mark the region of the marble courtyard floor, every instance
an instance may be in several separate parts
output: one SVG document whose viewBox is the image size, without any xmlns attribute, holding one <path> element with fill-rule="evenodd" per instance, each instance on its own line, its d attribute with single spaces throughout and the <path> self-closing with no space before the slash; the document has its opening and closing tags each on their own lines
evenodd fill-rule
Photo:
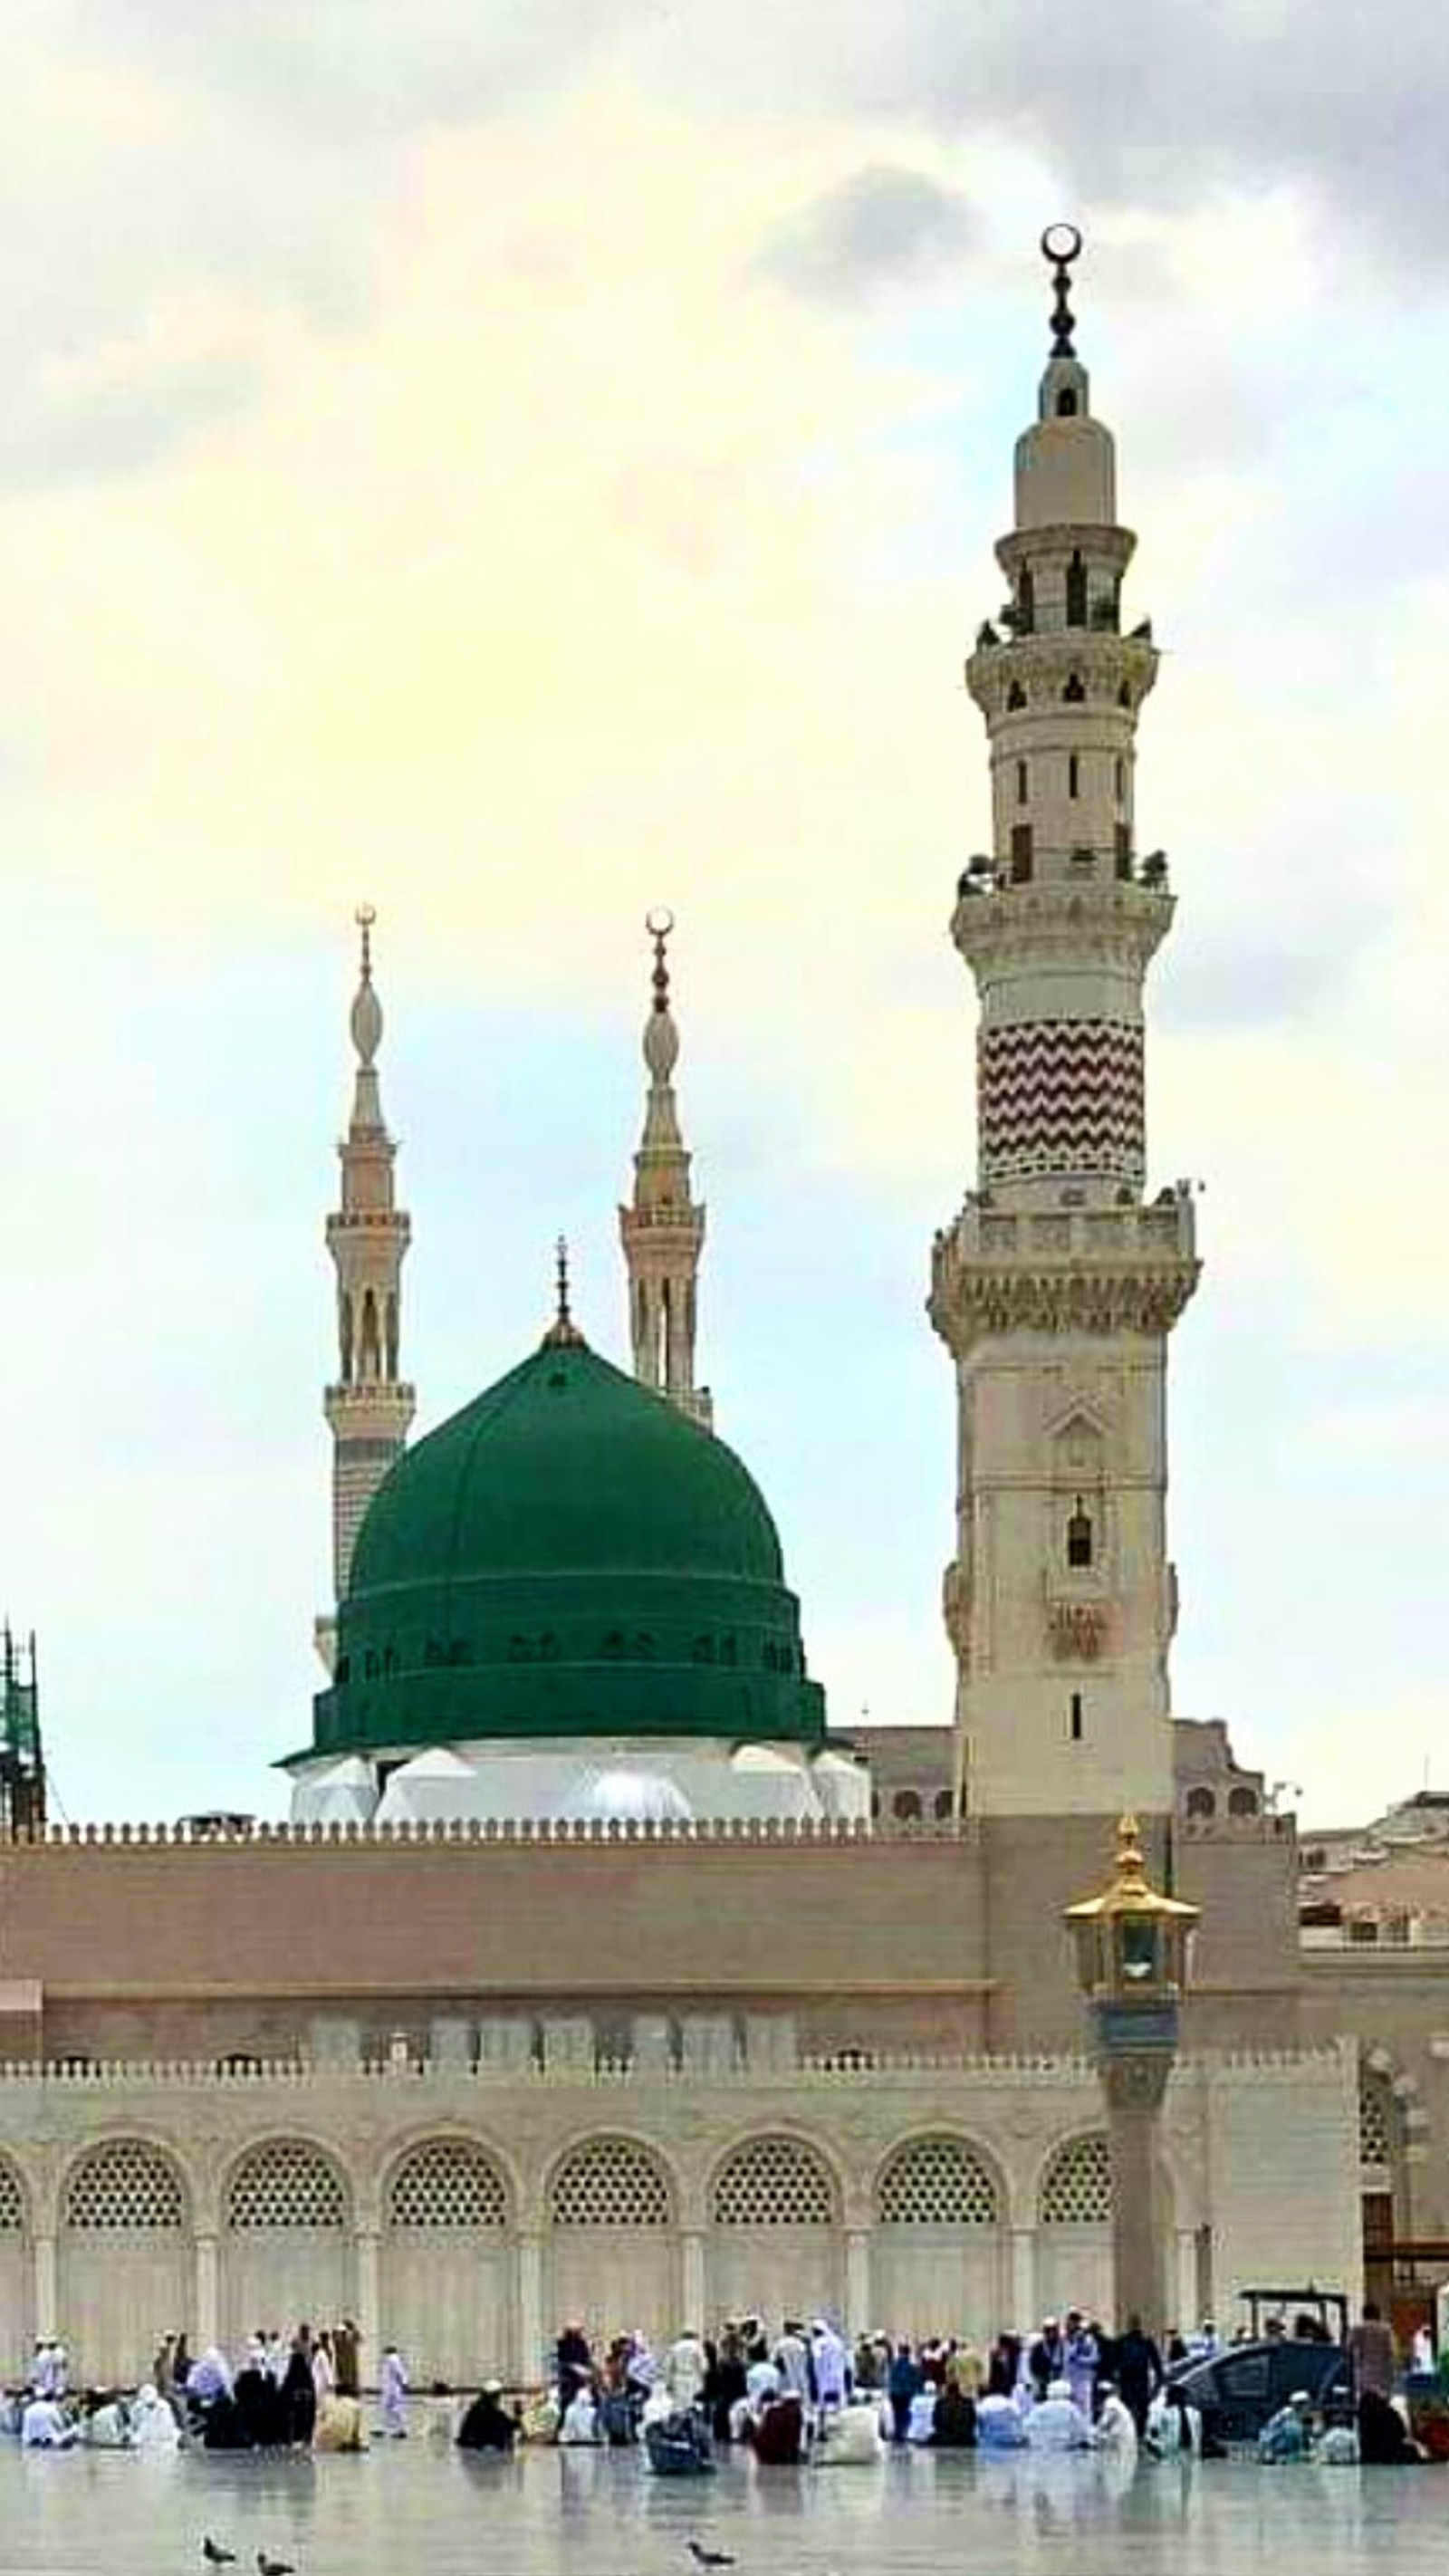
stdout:
<svg viewBox="0 0 1449 2576">
<path fill-rule="evenodd" d="M 892 2457 L 881 2470 L 765 2470 L 729 2460 L 710 2482 L 655 2481 L 634 2454 L 530 2452 L 517 2463 L 478 2462 L 416 2443 L 377 2447 L 364 2457 L 285 2460 L 191 2454 L 163 2461 L 90 2453 L 23 2455 L 8 2442 L 0 2451 L 0 2576 L 125 2576 L 201 2569 L 201 2537 L 208 2530 L 237 2551 L 242 2576 L 254 2576 L 257 2548 L 296 2562 L 300 2576 L 479 2576 L 693 2576 L 684 2543 L 691 2534 L 732 2552 L 741 2576 L 868 2576 L 883 2569 L 919 2576 L 980 2569 L 983 2576 L 1118 2576 L 1242 2576 L 1271 2567 L 1277 2576 L 1320 2576 L 1381 2563 L 1396 2576 L 1443 2568 L 1449 2523 L 1449 2469 L 1405 2472 L 1142 2464 L 1128 2482 L 1106 2462 Z"/>
</svg>

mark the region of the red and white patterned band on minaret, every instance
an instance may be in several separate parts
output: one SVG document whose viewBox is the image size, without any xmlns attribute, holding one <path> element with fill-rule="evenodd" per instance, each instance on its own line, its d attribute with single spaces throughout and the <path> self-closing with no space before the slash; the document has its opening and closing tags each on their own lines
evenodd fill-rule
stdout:
<svg viewBox="0 0 1449 2576">
<path fill-rule="evenodd" d="M 977 1039 L 979 1176 L 986 1187 L 1044 1174 L 1112 1176 L 1141 1189 L 1145 1163 L 1144 1046 L 1142 1026 L 1104 1019 L 1058 1018 L 981 1028 Z"/>
</svg>

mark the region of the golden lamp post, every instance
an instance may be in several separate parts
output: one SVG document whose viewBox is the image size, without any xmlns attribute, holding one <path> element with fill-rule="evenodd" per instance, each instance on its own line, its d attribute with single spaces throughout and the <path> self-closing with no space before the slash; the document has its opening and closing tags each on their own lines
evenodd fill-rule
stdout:
<svg viewBox="0 0 1449 2576">
<path fill-rule="evenodd" d="M 1107 2109 L 1112 2185 L 1115 2324 L 1120 2331 L 1134 2314 L 1151 2333 L 1166 2323 L 1166 2242 L 1158 2137 L 1161 2108 L 1176 2049 L 1189 1939 L 1199 1909 L 1158 1893 L 1147 1879 L 1137 1818 L 1126 1814 L 1119 1820 L 1116 1873 L 1105 1891 L 1065 1909 L 1077 1945 L 1079 1982 L 1088 2001 L 1096 2059 Z"/>
</svg>

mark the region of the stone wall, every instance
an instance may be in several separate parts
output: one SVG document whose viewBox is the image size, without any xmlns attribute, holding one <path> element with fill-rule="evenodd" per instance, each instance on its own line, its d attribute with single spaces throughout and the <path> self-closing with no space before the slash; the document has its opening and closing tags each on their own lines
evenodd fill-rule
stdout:
<svg viewBox="0 0 1449 2576">
<path fill-rule="evenodd" d="M 195 2067 L 0 2072 L 0 2294 L 16 2347 L 35 2331 L 67 2334 L 83 2377 L 135 2377 L 168 2329 L 239 2344 L 254 2328 L 356 2315 L 373 2362 L 383 2338 L 399 2340 L 421 2379 L 536 2376 L 561 2317 L 580 2312 L 595 2333 L 641 2324 L 653 2334 L 735 2312 L 835 2309 L 854 2327 L 947 2328 L 979 2338 L 1070 2301 L 1106 2306 L 1110 2212 L 1098 2081 L 1083 2060 L 1043 2058 L 607 2075 L 560 2059 L 551 2072 L 505 2066 L 291 2067 L 226 2076 Z M 1181 2313 L 1217 2303 L 1285 2252 L 1284 2192 L 1295 2198 L 1291 2257 L 1305 2275 L 1357 2288 L 1356 2170 L 1341 2141 L 1356 2078 L 1352 2052 L 1333 2048 L 1305 2057 L 1189 2059 L 1172 2080 L 1162 2138 L 1173 2225 L 1172 2276 Z"/>
</svg>

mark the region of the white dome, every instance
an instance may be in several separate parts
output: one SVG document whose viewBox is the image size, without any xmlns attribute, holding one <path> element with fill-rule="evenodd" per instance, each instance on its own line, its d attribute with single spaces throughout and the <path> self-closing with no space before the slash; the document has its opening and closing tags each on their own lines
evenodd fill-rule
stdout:
<svg viewBox="0 0 1449 2576">
<path fill-rule="evenodd" d="M 693 1812 L 685 1795 L 671 1779 L 654 1772 L 622 1768 L 583 1771 L 567 1786 L 554 1807 L 555 1817 L 588 1821 L 691 1822 Z"/>
</svg>

